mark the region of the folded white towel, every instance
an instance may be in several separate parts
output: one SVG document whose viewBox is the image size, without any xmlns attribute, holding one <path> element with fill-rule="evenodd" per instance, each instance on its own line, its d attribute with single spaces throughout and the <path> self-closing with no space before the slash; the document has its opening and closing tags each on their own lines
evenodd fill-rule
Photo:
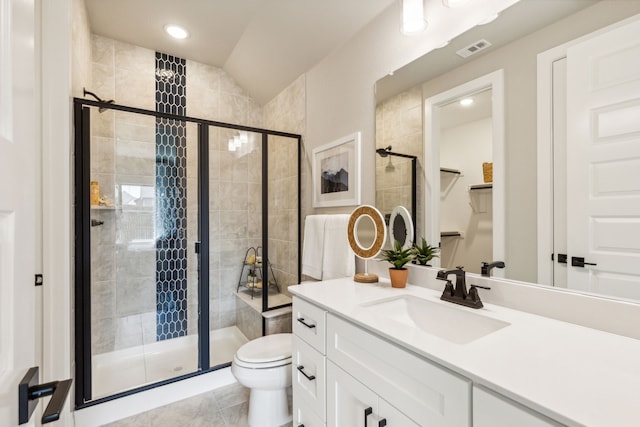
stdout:
<svg viewBox="0 0 640 427">
<path fill-rule="evenodd" d="M 305 224 L 303 244 L 302 263 L 302 274 L 320 280 L 322 279 L 323 253 L 323 249 L 325 234 L 325 223 L 328 215 L 307 215 L 305 219 Z"/>
<path fill-rule="evenodd" d="M 339 214 L 337 215 L 329 215 L 326 220 L 325 225 L 324 245 L 322 261 L 322 280 L 353 276 L 355 272 L 355 255 L 349 244 L 347 236 L 347 232 L 350 215 L 346 214 Z"/>
</svg>

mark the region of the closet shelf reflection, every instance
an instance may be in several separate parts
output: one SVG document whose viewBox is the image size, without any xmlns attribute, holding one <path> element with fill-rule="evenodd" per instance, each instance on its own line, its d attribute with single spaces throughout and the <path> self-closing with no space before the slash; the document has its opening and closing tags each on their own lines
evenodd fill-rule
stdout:
<svg viewBox="0 0 640 427">
<path fill-rule="evenodd" d="M 492 189 L 492 183 L 489 183 L 487 184 L 472 185 L 469 187 L 469 191 L 477 190 Z"/>
<path fill-rule="evenodd" d="M 462 237 L 462 236 L 461 232 L 455 231 L 443 231 L 440 233 L 441 237 Z"/>
<path fill-rule="evenodd" d="M 445 168 L 441 167 L 440 170 L 440 172 L 449 173 L 454 174 L 461 175 L 461 171 L 457 170 L 458 169 Z"/>
</svg>

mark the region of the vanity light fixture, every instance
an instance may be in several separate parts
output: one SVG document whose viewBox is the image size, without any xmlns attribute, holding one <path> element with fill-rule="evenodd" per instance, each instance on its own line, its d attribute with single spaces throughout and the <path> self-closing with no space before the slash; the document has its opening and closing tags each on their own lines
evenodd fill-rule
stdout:
<svg viewBox="0 0 640 427">
<path fill-rule="evenodd" d="M 471 0 L 443 0 L 444 7 L 445 6 L 449 8 L 455 8 L 460 7 L 468 3 Z"/>
<path fill-rule="evenodd" d="M 165 32 L 175 39 L 184 39 L 188 37 L 189 37 L 189 32 L 185 29 L 179 26 L 172 24 L 168 24 L 164 26 L 164 28 Z"/>
<path fill-rule="evenodd" d="M 235 143 L 233 138 L 230 138 L 228 141 L 228 151 L 231 152 L 235 152 L 236 150 L 236 148 Z"/>
<path fill-rule="evenodd" d="M 471 98 L 465 98 L 461 100 L 460 99 L 459 103 L 461 106 L 466 107 L 471 106 L 474 102 L 475 101 Z"/>
<path fill-rule="evenodd" d="M 416 34 L 423 31 L 427 26 L 427 22 L 424 18 L 424 7 L 423 0 L 402 0 L 402 33 L 406 35 Z"/>
</svg>

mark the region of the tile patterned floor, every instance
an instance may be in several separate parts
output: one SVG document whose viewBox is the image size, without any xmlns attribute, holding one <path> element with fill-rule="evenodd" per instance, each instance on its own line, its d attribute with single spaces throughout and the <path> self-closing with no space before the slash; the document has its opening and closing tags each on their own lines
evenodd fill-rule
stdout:
<svg viewBox="0 0 640 427">
<path fill-rule="evenodd" d="M 234 384 L 180 401 L 143 413 L 108 424 L 104 427 L 178 427 L 182 426 L 197 427 L 248 427 L 247 418 L 249 394 L 249 390 L 238 384 Z"/>
</svg>

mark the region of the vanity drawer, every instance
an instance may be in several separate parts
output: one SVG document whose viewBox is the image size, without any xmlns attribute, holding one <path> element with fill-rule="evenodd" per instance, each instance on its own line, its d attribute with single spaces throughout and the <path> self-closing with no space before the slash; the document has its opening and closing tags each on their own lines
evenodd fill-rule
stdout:
<svg viewBox="0 0 640 427">
<path fill-rule="evenodd" d="M 305 402 L 307 406 L 313 410 L 318 417 L 324 420 L 325 416 L 326 400 L 326 395 L 325 391 L 326 383 L 326 358 L 304 341 L 294 334 L 292 342 L 292 383 L 294 399 L 298 402 Z"/>
<path fill-rule="evenodd" d="M 524 427 L 561 427 L 562 425 L 530 409 L 490 391 L 478 386 L 473 386 L 473 423 L 474 427 L 509 427 L 513 426 Z"/>
<path fill-rule="evenodd" d="M 307 427 L 325 427 L 326 425 L 320 417 L 303 401 L 296 398 L 294 394 L 293 409 L 293 418 L 292 427 L 298 427 L 302 426 Z"/>
<path fill-rule="evenodd" d="M 327 358 L 343 369 L 409 417 L 422 425 L 437 426 L 466 427 L 471 425 L 471 381 L 457 375 L 412 353 L 336 316 L 329 314 L 327 318 Z"/>
<path fill-rule="evenodd" d="M 297 336 L 301 338 L 317 350 L 324 355 L 326 351 L 325 346 L 325 339 L 326 311 L 297 297 L 293 297 L 293 333 Z"/>
</svg>

